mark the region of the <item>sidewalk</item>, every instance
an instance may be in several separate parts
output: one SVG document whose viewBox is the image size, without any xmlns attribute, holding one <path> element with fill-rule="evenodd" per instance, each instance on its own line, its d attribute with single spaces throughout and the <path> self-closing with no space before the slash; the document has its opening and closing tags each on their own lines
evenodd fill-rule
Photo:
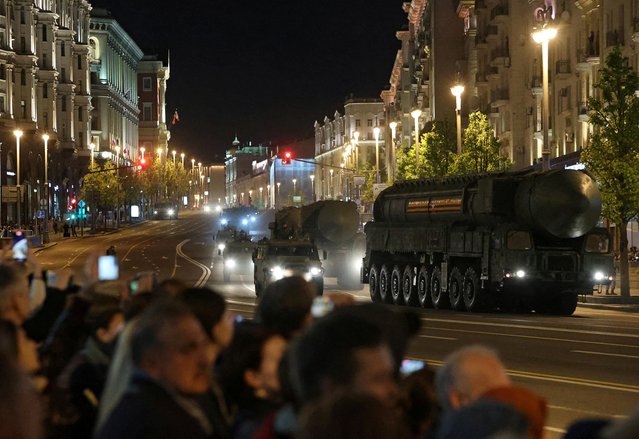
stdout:
<svg viewBox="0 0 639 439">
<path fill-rule="evenodd" d="M 584 306 L 593 308 L 612 309 L 622 309 L 625 311 L 639 312 L 639 267 L 635 266 L 629 266 L 630 280 L 630 297 L 620 297 L 620 276 L 617 275 L 615 291 L 613 295 L 605 295 L 605 287 L 602 286 L 601 293 L 596 292 L 592 295 L 579 296 L 579 306 Z"/>
<path fill-rule="evenodd" d="M 139 221 L 141 222 L 129 223 L 121 223 L 119 228 L 112 227 L 112 228 L 107 227 L 107 229 L 98 229 L 98 232 L 92 234 L 90 227 L 85 227 L 83 233 L 78 228 L 77 232 L 77 236 L 63 237 L 63 234 L 61 230 L 55 235 L 52 230 L 49 234 L 49 243 L 43 244 L 35 249 L 35 253 L 42 251 L 57 245 L 58 243 L 63 242 L 75 241 L 75 240 L 107 235 L 119 232 L 119 231 L 145 223 L 147 221 Z"/>
</svg>

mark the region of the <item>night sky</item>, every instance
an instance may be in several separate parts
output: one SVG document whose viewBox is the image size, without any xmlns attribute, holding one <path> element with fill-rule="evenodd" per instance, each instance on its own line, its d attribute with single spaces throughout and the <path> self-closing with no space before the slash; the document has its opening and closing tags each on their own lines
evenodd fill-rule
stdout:
<svg viewBox="0 0 639 439">
<path fill-rule="evenodd" d="M 276 145 L 290 144 L 297 140 L 312 137 L 314 121 L 333 116 L 336 110 L 342 113 L 345 98 L 352 93 L 357 97 L 379 97 L 381 90 L 387 87 L 395 56 L 400 44 L 394 33 L 408 23 L 400 0 L 211 0 L 90 0 L 93 7 L 105 7 L 145 52 L 153 52 L 153 48 L 168 48 L 171 52 L 171 73 L 167 93 L 167 118 L 170 122 L 174 108 L 178 109 L 180 123 L 172 129 L 171 149 L 183 150 L 206 162 L 222 158 L 236 132 L 240 141 Z"/>
</svg>

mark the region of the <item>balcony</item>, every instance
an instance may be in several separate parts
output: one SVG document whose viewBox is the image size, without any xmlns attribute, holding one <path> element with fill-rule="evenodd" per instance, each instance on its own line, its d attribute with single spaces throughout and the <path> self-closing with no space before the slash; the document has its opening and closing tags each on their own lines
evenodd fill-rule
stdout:
<svg viewBox="0 0 639 439">
<path fill-rule="evenodd" d="M 487 79 L 492 80 L 498 79 L 500 75 L 499 70 L 500 69 L 496 66 L 490 66 L 487 73 Z"/>
<path fill-rule="evenodd" d="M 499 47 L 501 48 L 496 48 L 491 51 L 491 63 L 490 61 L 491 66 L 502 66 L 509 67 L 510 65 L 509 51 L 505 48 Z"/>
<path fill-rule="evenodd" d="M 556 60 L 555 71 L 558 79 L 566 79 L 570 77 L 572 72 L 571 73 L 571 69 L 570 60 L 558 60 L 557 62 Z"/>
<path fill-rule="evenodd" d="M 484 72 L 477 72 L 475 76 L 475 82 L 477 86 L 486 86 L 488 85 L 488 81 L 486 76 Z"/>
</svg>

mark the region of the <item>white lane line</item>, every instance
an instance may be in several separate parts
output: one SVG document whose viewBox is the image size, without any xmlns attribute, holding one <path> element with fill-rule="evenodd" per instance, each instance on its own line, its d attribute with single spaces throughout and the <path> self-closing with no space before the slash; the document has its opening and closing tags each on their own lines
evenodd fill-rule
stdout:
<svg viewBox="0 0 639 439">
<path fill-rule="evenodd" d="M 456 338 L 439 336 L 423 335 L 419 335 L 420 338 L 428 338 L 444 340 L 459 340 Z"/>
<path fill-rule="evenodd" d="M 567 431 L 564 429 L 547 426 L 544 426 L 544 430 L 552 432 L 564 434 Z"/>
<path fill-rule="evenodd" d="M 211 270 L 205 265 L 191 258 L 185 254 L 182 250 L 182 246 L 187 243 L 191 239 L 186 239 L 176 246 L 176 250 L 177 254 L 189 262 L 198 267 L 202 269 L 203 273 L 198 280 L 193 286 L 197 288 L 197 287 L 201 287 L 205 285 L 211 275 Z"/>
<path fill-rule="evenodd" d="M 440 319 L 429 317 L 423 317 L 422 320 L 426 322 L 459 323 L 460 324 L 482 326 L 499 327 L 503 327 L 511 329 L 530 329 L 538 331 L 561 332 L 575 334 L 575 333 L 593 335 L 597 335 L 612 336 L 628 338 L 635 338 L 639 339 L 639 334 L 627 334 L 610 332 L 592 331 L 577 329 L 558 328 L 528 325 L 516 325 L 504 323 L 478 322 L 454 319 Z"/>
<path fill-rule="evenodd" d="M 577 350 L 573 350 L 570 352 L 577 353 L 587 354 L 594 355 L 609 356 L 627 358 L 639 359 L 639 356 L 623 354 L 606 353 L 602 352 L 587 351 Z"/>
<path fill-rule="evenodd" d="M 627 415 L 613 414 L 590 410 L 586 410 L 572 407 L 559 406 L 550 404 L 548 404 L 548 408 L 552 410 L 565 411 L 574 413 L 578 413 L 582 417 L 605 417 L 609 418 L 613 417 L 618 419 L 622 419 L 627 418 Z"/>
</svg>

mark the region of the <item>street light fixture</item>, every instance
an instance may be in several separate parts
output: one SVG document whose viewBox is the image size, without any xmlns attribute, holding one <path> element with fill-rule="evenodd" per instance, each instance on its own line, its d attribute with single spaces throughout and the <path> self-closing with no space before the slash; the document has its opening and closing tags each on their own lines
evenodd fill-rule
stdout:
<svg viewBox="0 0 639 439">
<path fill-rule="evenodd" d="M 160 161 L 162 160 L 162 156 L 163 148 L 159 147 L 158 149 L 157 147 L 157 153 L 160 160 Z"/>
<path fill-rule="evenodd" d="M 270 208 L 271 206 L 271 194 L 270 190 L 271 186 L 269 183 L 267 186 L 267 206 L 265 207 Z"/>
<path fill-rule="evenodd" d="M 389 173 L 393 182 L 395 181 L 396 161 L 395 139 L 396 135 L 397 122 L 393 121 L 394 122 L 390 122 L 389 126 L 391 129 L 391 155 L 389 160 L 391 165 L 389 167 L 390 171 Z"/>
<path fill-rule="evenodd" d="M 292 179 L 293 187 L 293 195 L 297 194 L 296 193 L 296 185 L 297 179 L 295 178 Z"/>
<path fill-rule="evenodd" d="M 312 197 L 313 201 L 316 201 L 316 197 L 315 193 L 314 184 L 315 175 L 311 174 L 310 177 L 312 185 Z"/>
<path fill-rule="evenodd" d="M 359 164 L 358 151 L 359 151 L 358 144 L 360 135 L 359 131 L 355 131 L 354 133 L 353 131 L 353 141 L 355 152 L 355 166 L 357 172 L 358 170 L 358 162 Z"/>
<path fill-rule="evenodd" d="M 94 155 L 95 145 L 94 143 L 90 143 L 89 145 L 90 155 L 90 165 L 92 169 L 94 165 Z M 43 137 L 44 139 L 44 136 L 47 136 L 47 141 L 48 139 L 48 135 L 45 134 Z"/>
<path fill-rule="evenodd" d="M 380 183 L 380 175 L 379 154 L 379 140 L 380 128 L 376 126 L 373 130 L 375 140 L 376 154 L 376 183 Z"/>
<path fill-rule="evenodd" d="M 145 149 L 146 151 L 145 147 L 141 147 L 140 149 L 141 153 L 141 157 L 144 162 L 145 156 Z"/>
<path fill-rule="evenodd" d="M 177 154 L 176 150 L 173 150 L 172 153 L 174 165 L 176 164 L 176 152 Z"/>
<path fill-rule="evenodd" d="M 542 113 L 543 135 L 542 158 L 542 168 L 545 172 L 550 169 L 550 156 L 549 133 L 549 97 L 548 82 L 549 72 L 548 63 L 549 41 L 556 37 L 557 33 L 557 28 L 547 27 L 545 26 L 540 29 L 532 33 L 533 41 L 542 45 L 543 96 L 542 97 Z"/>
<path fill-rule="evenodd" d="M 421 109 L 416 109 L 411 112 L 411 115 L 414 119 L 415 123 L 415 156 L 416 170 L 416 174 L 419 175 L 419 167 L 418 169 L 419 161 L 419 119 L 422 113 Z"/>
<path fill-rule="evenodd" d="M 17 200 L 17 210 L 18 228 L 21 228 L 21 192 L 20 169 L 20 139 L 24 133 L 20 130 L 16 128 L 13 133 L 16 138 L 16 143 L 17 165 L 17 171 L 16 175 L 17 179 L 17 186 L 16 190 Z"/>
<path fill-rule="evenodd" d="M 185 153 L 182 153 L 180 154 L 181 158 L 181 161 L 183 168 L 184 166 Z"/>
<path fill-rule="evenodd" d="M 457 138 L 457 153 L 458 155 L 462 153 L 462 143 L 461 112 L 461 96 L 465 90 L 464 86 L 458 83 L 450 89 L 452 94 L 456 97 L 456 116 Z"/>
</svg>

